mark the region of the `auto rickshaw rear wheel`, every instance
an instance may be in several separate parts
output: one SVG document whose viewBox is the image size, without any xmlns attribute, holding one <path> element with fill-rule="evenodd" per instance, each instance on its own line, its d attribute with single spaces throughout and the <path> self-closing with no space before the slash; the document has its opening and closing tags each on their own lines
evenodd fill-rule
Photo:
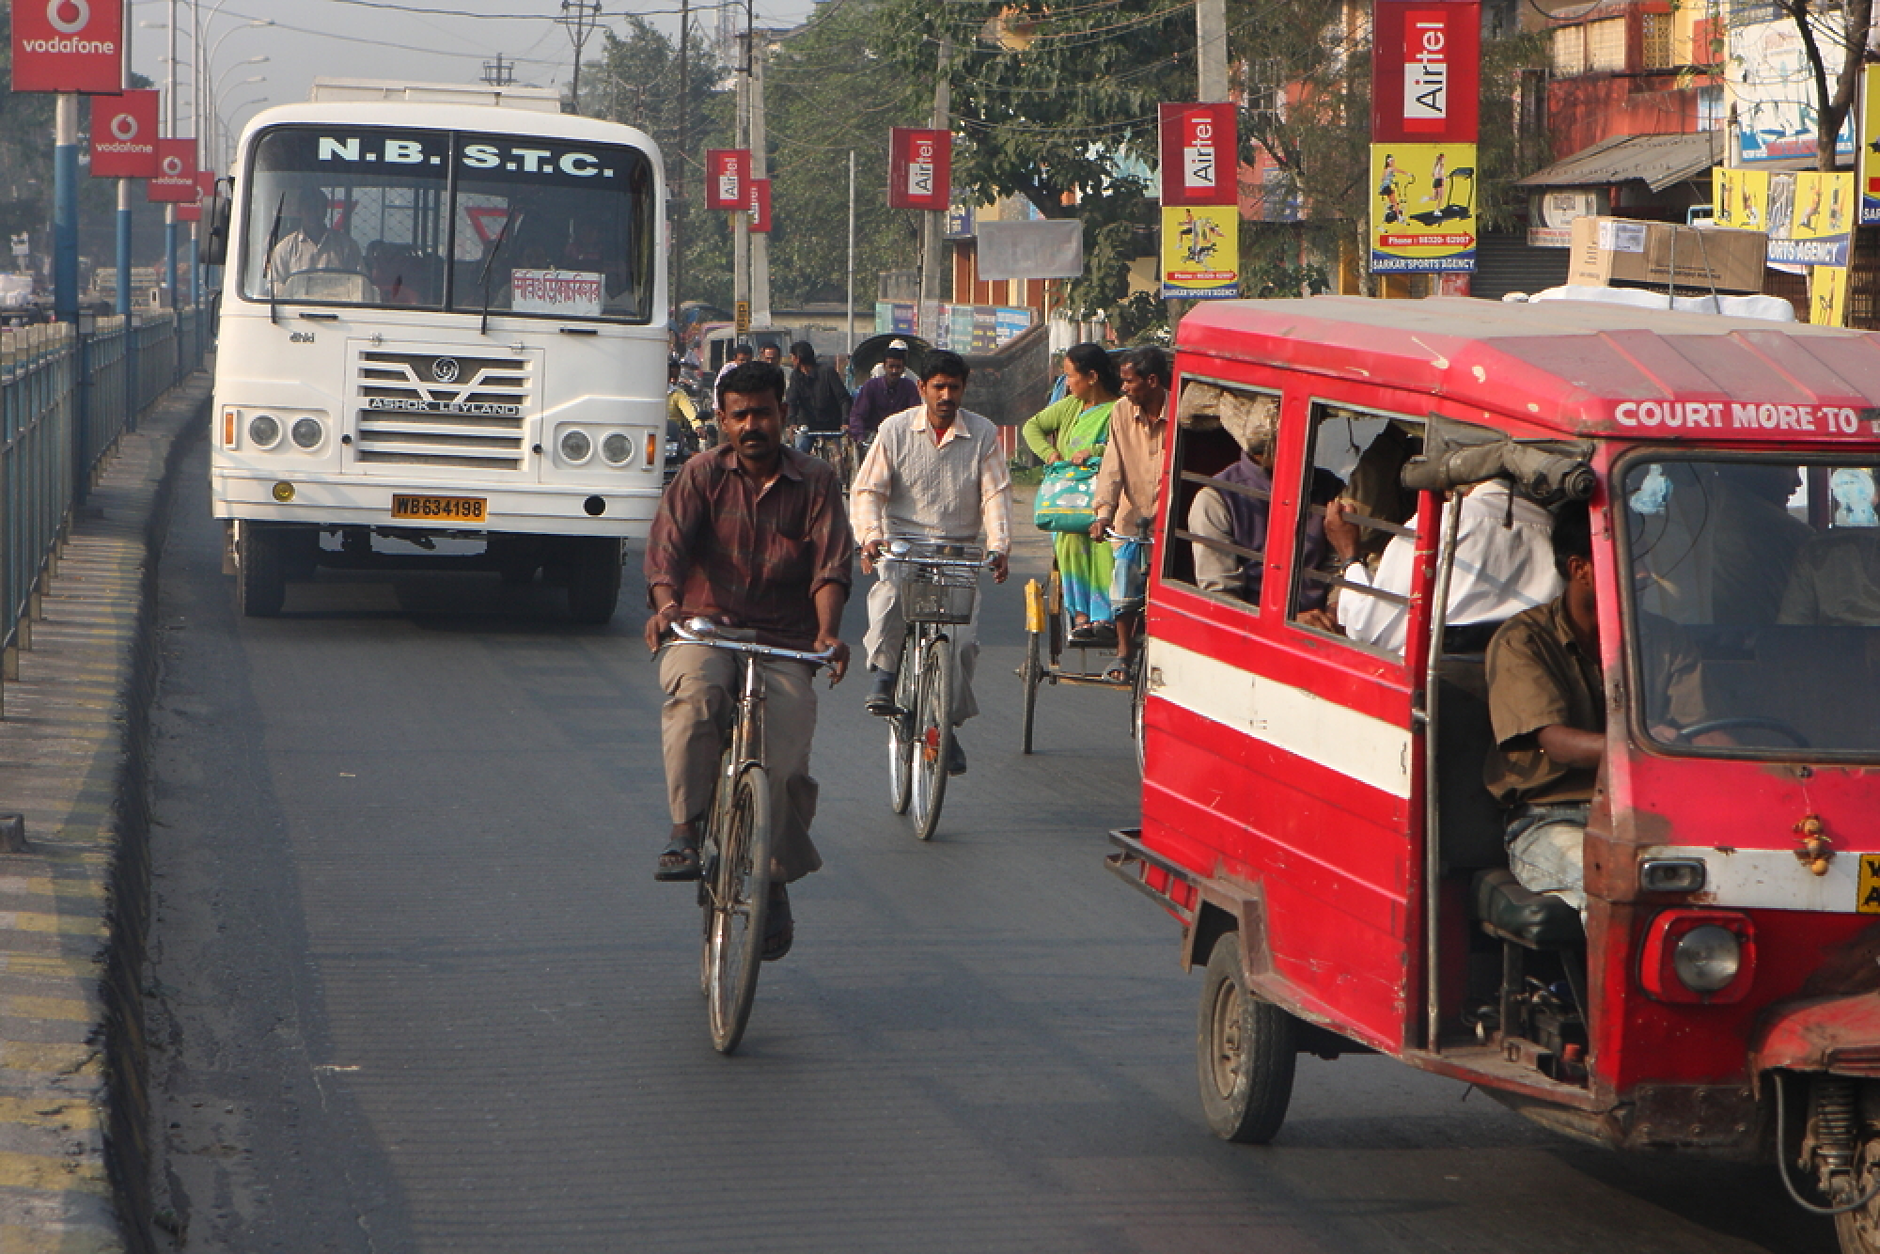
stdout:
<svg viewBox="0 0 1880 1254">
<path fill-rule="evenodd" d="M 1880 1254 L 1880 1197 L 1868 1197 L 1866 1203 L 1853 1210 L 1835 1215 L 1836 1231 L 1842 1254 Z M 1869 1133 L 1861 1142 L 1855 1161 L 1853 1185 L 1857 1197 L 1869 1196 L 1880 1184 L 1880 1139 Z"/>
<path fill-rule="evenodd" d="M 1207 963 L 1197 1029 L 1197 1060 L 1203 1109 L 1211 1128 L 1222 1139 L 1237 1143 L 1265 1144 L 1279 1132 L 1290 1102 L 1297 1054 L 1297 1022 L 1289 1013 L 1252 993 L 1246 986 L 1237 932 L 1230 931 L 1217 938 Z"/>
</svg>

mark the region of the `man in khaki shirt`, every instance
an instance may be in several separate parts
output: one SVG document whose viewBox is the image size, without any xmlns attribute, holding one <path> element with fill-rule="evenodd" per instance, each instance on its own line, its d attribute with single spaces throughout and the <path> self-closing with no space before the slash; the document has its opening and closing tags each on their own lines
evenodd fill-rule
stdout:
<svg viewBox="0 0 1880 1254">
<path fill-rule="evenodd" d="M 1119 361 L 1123 395 L 1113 406 L 1109 439 L 1095 485 L 1094 520 L 1090 533 L 1093 539 L 1104 540 L 1109 529 L 1133 535 L 1140 526 L 1153 527 L 1163 458 L 1171 368 L 1167 352 L 1154 346 L 1143 346 L 1124 354 Z M 1110 595 L 1112 606 L 1142 596 L 1146 577 L 1147 546 L 1136 540 L 1113 542 L 1115 550 Z M 1118 671 L 1132 652 L 1135 615 L 1121 615 L 1116 619 Z"/>
</svg>

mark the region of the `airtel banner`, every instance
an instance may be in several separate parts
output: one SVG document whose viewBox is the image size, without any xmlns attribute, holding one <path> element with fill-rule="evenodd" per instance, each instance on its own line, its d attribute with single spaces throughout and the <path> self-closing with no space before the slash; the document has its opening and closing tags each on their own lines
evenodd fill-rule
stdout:
<svg viewBox="0 0 1880 1254">
<path fill-rule="evenodd" d="M 706 205 L 712 209 L 739 210 L 748 209 L 748 193 L 746 186 L 748 181 L 749 155 L 748 150 L 738 149 L 707 150 Z"/>
<path fill-rule="evenodd" d="M 1160 173 L 1162 205 L 1167 206 L 1237 205 L 1237 125 L 1233 102 L 1202 104 L 1160 104 Z"/>
<path fill-rule="evenodd" d="M 771 228 L 771 179 L 751 179 L 749 183 L 750 194 L 749 205 L 750 220 L 749 231 L 756 233 L 768 233 Z"/>
<path fill-rule="evenodd" d="M 157 140 L 158 173 L 147 182 L 147 198 L 150 202 L 187 204 L 196 202 L 199 196 L 195 166 L 195 142 L 193 138 L 166 139 Z"/>
<path fill-rule="evenodd" d="M 889 207 L 945 212 L 949 207 L 951 186 L 950 163 L 951 135 L 949 131 L 895 127 L 891 129 L 891 150 L 889 168 Z"/>
<path fill-rule="evenodd" d="M 1376 0 L 1374 7 L 1373 143 L 1474 143 L 1477 138 L 1480 6 L 1477 0 Z"/>
<path fill-rule="evenodd" d="M 116 97 L 95 97 L 91 104 L 90 174 L 95 177 L 149 178 L 158 174 L 157 141 L 160 92 L 154 90 L 129 90 Z"/>
<path fill-rule="evenodd" d="M 12 90 L 114 94 L 122 90 L 123 0 L 15 0 L 12 6 Z"/>
</svg>

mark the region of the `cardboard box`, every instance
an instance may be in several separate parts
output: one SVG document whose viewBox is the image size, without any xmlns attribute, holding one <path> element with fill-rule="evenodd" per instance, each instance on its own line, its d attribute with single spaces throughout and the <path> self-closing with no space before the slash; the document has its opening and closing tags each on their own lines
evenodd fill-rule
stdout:
<svg viewBox="0 0 1880 1254">
<path fill-rule="evenodd" d="M 1702 228 L 1601 216 L 1584 216 L 1572 221 L 1570 284 L 1597 286 L 1641 284 L 1657 287 L 1672 286 L 1706 294 L 1713 288 L 1720 292 L 1758 292 L 1762 291 L 1767 241 L 1765 233 L 1724 228 Z"/>
</svg>

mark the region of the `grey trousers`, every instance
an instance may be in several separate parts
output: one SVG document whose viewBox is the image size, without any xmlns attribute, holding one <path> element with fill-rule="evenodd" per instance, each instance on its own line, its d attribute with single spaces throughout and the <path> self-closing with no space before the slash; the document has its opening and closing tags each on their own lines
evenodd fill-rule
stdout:
<svg viewBox="0 0 1880 1254">
<path fill-rule="evenodd" d="M 908 626 L 899 609 L 898 584 L 883 571 L 869 592 L 867 602 L 869 621 L 864 640 L 864 647 L 869 665 L 879 670 L 898 672 Z M 953 645 L 954 681 L 952 721 L 956 728 L 979 712 L 971 687 L 979 649 L 976 630 L 979 601 L 975 597 L 972 621 L 964 624 L 950 624 L 945 628 Z"/>
<path fill-rule="evenodd" d="M 660 678 L 666 697 L 662 709 L 662 746 L 672 822 L 678 824 L 706 816 L 735 711 L 740 672 L 739 659 L 727 651 L 700 645 L 667 644 L 658 655 Z M 823 863 L 808 833 L 816 808 L 818 784 L 807 772 L 817 707 L 812 667 L 802 663 L 766 659 L 763 722 L 763 754 L 771 785 L 773 878 L 788 884 L 820 868 Z"/>
</svg>

